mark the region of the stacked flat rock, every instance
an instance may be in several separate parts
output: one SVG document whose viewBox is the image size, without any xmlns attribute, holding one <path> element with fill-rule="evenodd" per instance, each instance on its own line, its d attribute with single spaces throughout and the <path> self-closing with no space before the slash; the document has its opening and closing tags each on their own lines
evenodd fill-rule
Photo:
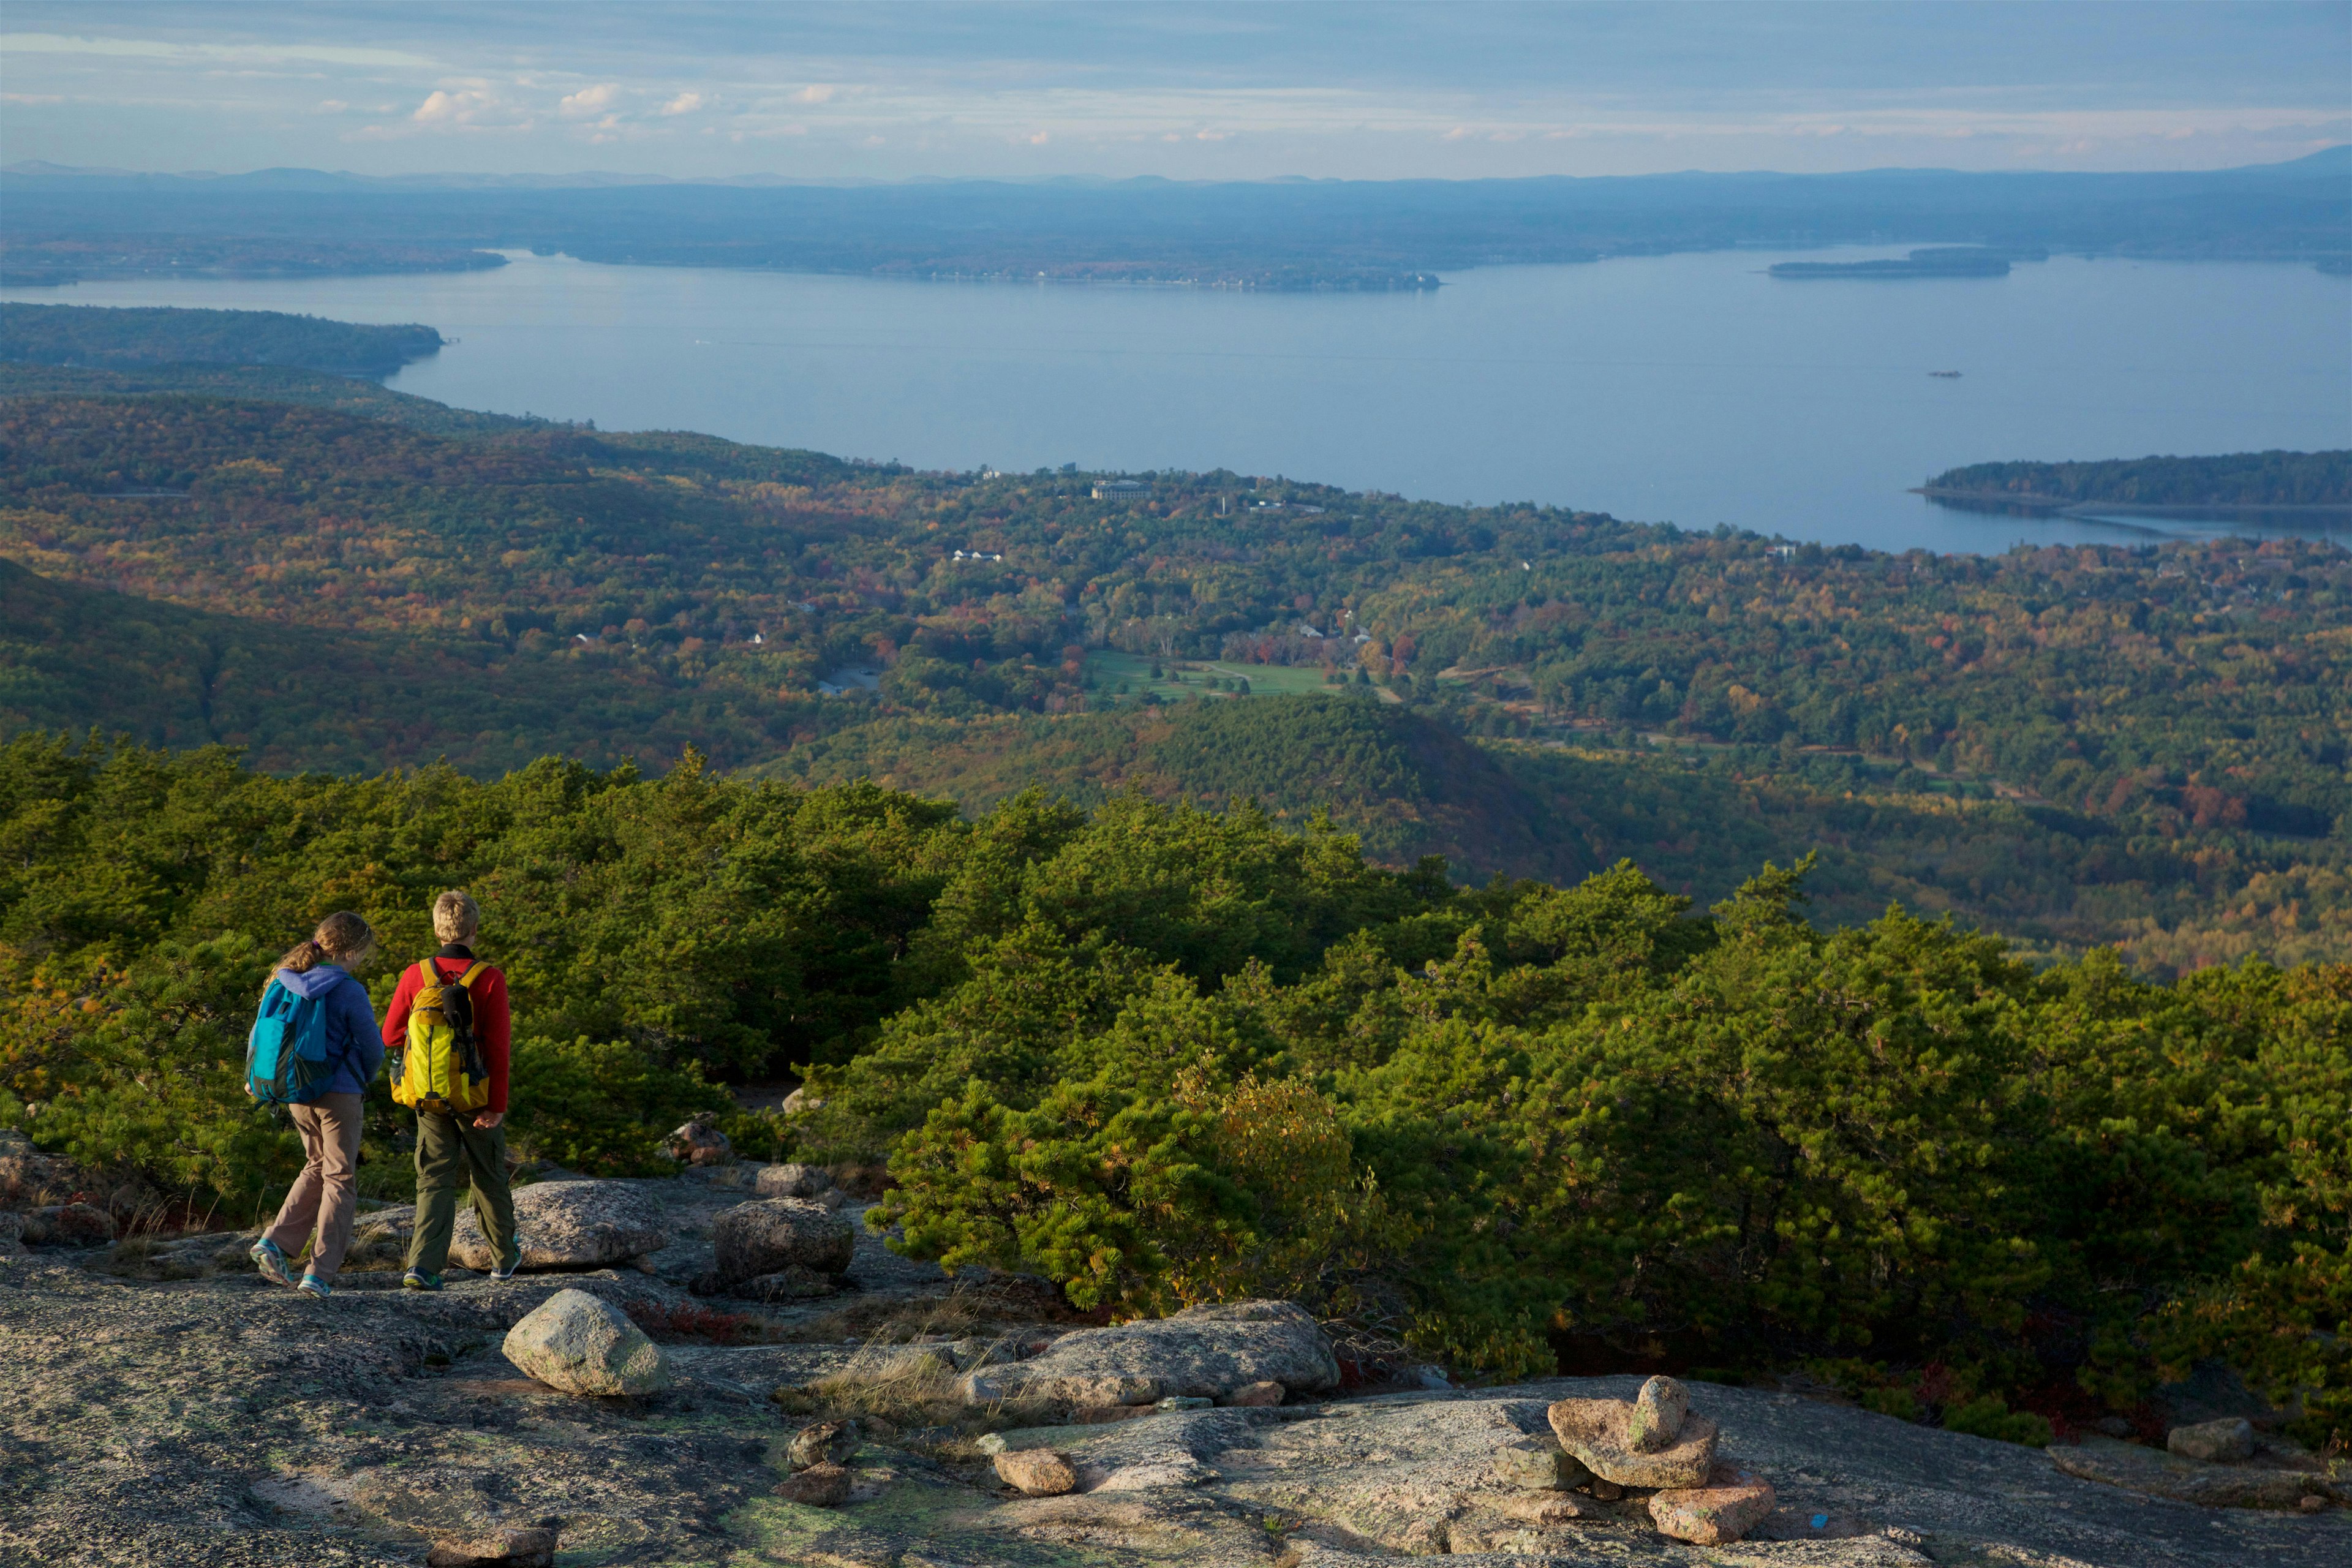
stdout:
<svg viewBox="0 0 2352 1568">
<path fill-rule="evenodd" d="M 1549 1406 L 1549 1419 L 1564 1449 L 1602 1480 L 1620 1486 L 1658 1489 L 1693 1488 L 1706 1485 L 1715 1461 L 1718 1428 L 1706 1418 L 1688 1414 L 1688 1394 L 1672 1378 L 1654 1377 L 1644 1384 L 1636 1401 L 1567 1398 Z"/>
<path fill-rule="evenodd" d="M 735 1157 L 730 1140 L 706 1118 L 698 1117 L 673 1131 L 666 1147 L 671 1157 L 691 1166 L 710 1166 L 734 1163 Z"/>
<path fill-rule="evenodd" d="M 633 1187 L 618 1182 L 579 1180 L 539 1183 L 515 1189 L 513 1198 L 522 1270 L 530 1271 L 603 1268 L 656 1251 L 668 1245 L 669 1237 L 656 1208 Z M 500 1261 L 488 1241 L 473 1206 L 460 1207 L 452 1234 L 449 1257 L 465 1268 L 488 1271 Z"/>
<path fill-rule="evenodd" d="M 1653 1521 L 1662 1533 L 1673 1539 L 1706 1545 L 1738 1542 L 1772 1514 L 1778 1503 L 1774 1489 L 1759 1475 L 1739 1467 L 1717 1461 L 1703 1487 L 1657 1491 L 1647 1500 Z"/>
</svg>

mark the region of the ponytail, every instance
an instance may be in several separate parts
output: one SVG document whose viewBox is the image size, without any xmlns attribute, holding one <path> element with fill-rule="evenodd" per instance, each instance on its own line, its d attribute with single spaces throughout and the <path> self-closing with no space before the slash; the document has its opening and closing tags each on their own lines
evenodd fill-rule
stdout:
<svg viewBox="0 0 2352 1568">
<path fill-rule="evenodd" d="M 297 944 L 282 957 L 279 967 L 298 973 L 305 972 L 328 960 L 344 966 L 369 954 L 374 948 L 373 933 L 363 918 L 352 911 L 339 911 L 323 920 L 310 939 Z"/>
</svg>

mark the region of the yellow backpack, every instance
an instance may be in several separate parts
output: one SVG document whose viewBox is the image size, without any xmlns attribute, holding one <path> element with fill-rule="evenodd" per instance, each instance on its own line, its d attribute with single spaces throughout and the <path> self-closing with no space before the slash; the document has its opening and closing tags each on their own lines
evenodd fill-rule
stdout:
<svg viewBox="0 0 2352 1568">
<path fill-rule="evenodd" d="M 393 1098 L 400 1104 L 446 1114 L 480 1110 L 488 1104 L 488 1071 L 474 1035 L 469 986 L 489 965 L 474 960 L 460 977 L 444 983 L 436 963 L 429 959 L 419 963 L 421 984 L 415 995 L 407 1022 L 406 1047 L 394 1075 Z"/>
</svg>

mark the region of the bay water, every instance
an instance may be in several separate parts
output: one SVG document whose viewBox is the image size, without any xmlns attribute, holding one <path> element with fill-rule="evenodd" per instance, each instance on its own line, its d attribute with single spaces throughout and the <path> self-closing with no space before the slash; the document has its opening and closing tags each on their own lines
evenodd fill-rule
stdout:
<svg viewBox="0 0 2352 1568">
<path fill-rule="evenodd" d="M 463 407 L 593 422 L 608 429 L 672 428 L 938 468 L 1234 469 L 1452 502 L 1541 501 L 1700 529 L 1724 524 L 1793 539 L 1891 550 L 1998 551 L 2016 542 L 2120 542 L 2284 528 L 2147 520 L 2030 519 L 1949 510 L 1906 492 L 1945 467 L 1982 460 L 2089 458 L 2352 447 L 2352 279 L 2288 264 L 2052 258 L 1994 279 L 1776 280 L 1765 268 L 1794 253 L 1744 250 L 1461 271 L 1427 294 L 1263 293 L 1196 289 L 938 281 L 603 265 L 522 254 L 488 273 L 297 279 L 131 280 L 0 292 L 13 301 L 270 309 L 363 321 L 421 321 L 458 341 L 386 384 Z M 1835 260 L 1903 253 L 1893 247 L 1805 253 Z"/>
</svg>

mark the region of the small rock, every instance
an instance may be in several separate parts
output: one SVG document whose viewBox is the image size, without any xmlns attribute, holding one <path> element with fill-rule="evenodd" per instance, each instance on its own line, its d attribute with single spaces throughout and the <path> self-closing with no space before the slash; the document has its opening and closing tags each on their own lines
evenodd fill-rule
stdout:
<svg viewBox="0 0 2352 1568">
<path fill-rule="evenodd" d="M 1752 1472 L 1728 1464 L 1714 1465 L 1704 1488 L 1659 1490 L 1647 1500 L 1652 1519 L 1661 1532 L 1674 1539 L 1698 1544 L 1717 1544 L 1737 1542 L 1775 1511 L 1777 1498 L 1770 1484 Z"/>
<path fill-rule="evenodd" d="M 1046 1448 L 996 1453 L 992 1461 L 1000 1479 L 1025 1495 L 1034 1497 L 1055 1496 L 1073 1491 L 1078 1481 L 1073 1468 L 1060 1456 Z"/>
<path fill-rule="evenodd" d="M 565 1392 L 598 1395 L 643 1394 L 668 1386 L 670 1376 L 666 1355 L 616 1308 L 583 1290 L 566 1289 L 555 1294 L 515 1324 L 502 1342 L 505 1355 L 530 1377 Z"/>
<path fill-rule="evenodd" d="M 768 1165 L 759 1172 L 755 1190 L 760 1197 L 814 1198 L 835 1186 L 834 1178 L 822 1167 L 801 1163 L 776 1163 Z"/>
<path fill-rule="evenodd" d="M 443 1539 L 431 1547 L 426 1561 L 429 1568 L 488 1568 L 491 1564 L 509 1568 L 551 1568 L 557 1543 L 556 1531 L 541 1528 L 498 1530 L 473 1536 Z"/>
<path fill-rule="evenodd" d="M 712 1166 L 730 1164 L 736 1160 L 730 1142 L 708 1117 L 698 1117 L 673 1131 L 666 1145 L 666 1152 L 677 1160 L 691 1166 Z"/>
<path fill-rule="evenodd" d="M 1584 1484 L 1592 1478 L 1585 1466 L 1552 1443 L 1531 1437 L 1497 1449 L 1490 1470 L 1497 1484 L 1516 1489 L 1537 1490 L 1564 1489 Z"/>
<path fill-rule="evenodd" d="M 663 1249 L 671 1239 L 658 1212 L 636 1190 L 617 1182 L 581 1180 L 536 1183 L 514 1189 L 513 1199 L 521 1268 L 526 1271 L 599 1268 Z M 471 1204 L 460 1207 L 453 1228 L 449 1257 L 458 1266 L 479 1271 L 491 1270 L 501 1261 L 488 1243 Z"/>
<path fill-rule="evenodd" d="M 84 1247 L 106 1246 L 117 1239 L 115 1221 L 105 1211 L 84 1202 L 38 1206 L 24 1216 L 23 1237 L 27 1242 L 49 1246 Z"/>
<path fill-rule="evenodd" d="M 773 1489 L 774 1495 L 790 1502 L 822 1508 L 839 1507 L 848 1497 L 851 1486 L 851 1473 L 840 1464 L 824 1462 L 791 1476 Z"/>
<path fill-rule="evenodd" d="M 1228 1406 L 1245 1407 L 1268 1407 L 1280 1405 L 1286 1395 L 1286 1389 L 1278 1382 L 1267 1380 L 1251 1383 L 1232 1391 L 1224 1396 L 1223 1403 Z"/>
<path fill-rule="evenodd" d="M 807 1094 L 806 1088 L 803 1086 L 794 1089 L 785 1096 L 780 1106 L 780 1113 L 788 1118 L 820 1109 L 825 1102 L 822 1097 L 812 1097 Z"/>
<path fill-rule="evenodd" d="M 1174 1412 L 1213 1408 L 1216 1402 L 1212 1398 L 1201 1396 L 1174 1395 L 1161 1398 L 1155 1402 L 1154 1408 L 1163 1412 Z"/>
<path fill-rule="evenodd" d="M 1677 1381 L 1662 1375 L 1649 1378 L 1639 1391 L 1626 1431 L 1629 1446 L 1639 1453 L 1656 1453 L 1672 1446 L 1689 1411 L 1689 1395 Z"/>
<path fill-rule="evenodd" d="M 2112 1438 L 2127 1439 L 2132 1436 L 2134 1429 L 2130 1421 L 2121 1415 L 2107 1415 L 2100 1418 L 2091 1424 L 2092 1430 Z"/>
<path fill-rule="evenodd" d="M 2252 1425 L 2244 1418 L 2226 1418 L 2192 1425 L 2175 1426 L 2168 1433 L 2167 1447 L 2170 1453 L 2188 1458 L 2210 1462 L 2242 1461 L 2252 1458 L 2255 1449 Z"/>
<path fill-rule="evenodd" d="M 1685 1415 L 1671 1446 L 1654 1453 L 1633 1449 L 1628 1434 L 1636 1406 L 1626 1401 L 1570 1398 L 1550 1405 L 1548 1417 L 1563 1447 L 1600 1478 L 1621 1486 L 1656 1488 L 1694 1488 L 1705 1485 L 1714 1463 L 1717 1430 L 1713 1422 L 1696 1415 Z"/>
<path fill-rule="evenodd" d="M 1608 1480 L 1596 1478 L 1591 1484 L 1590 1489 L 1592 1495 L 1602 1501 L 1616 1501 L 1626 1496 L 1624 1488 Z"/>
<path fill-rule="evenodd" d="M 2306 1494 L 2298 1500 L 2296 1506 L 2300 1511 L 2308 1514 L 2317 1513 L 2327 1508 L 2327 1499 L 2317 1495 Z"/>
<path fill-rule="evenodd" d="M 13 1211 L 0 1210 L 0 1257 L 21 1256 L 26 1251 L 23 1242 L 23 1215 Z"/>
<path fill-rule="evenodd" d="M 1519 1522 L 1542 1527 L 1550 1527 L 1593 1516 L 1598 1511 L 1573 1497 L 1559 1494 L 1523 1494 L 1502 1498 L 1495 1505 L 1497 1511 Z"/>
<path fill-rule="evenodd" d="M 796 1471 L 824 1464 L 844 1465 L 856 1452 L 861 1442 L 861 1432 L 856 1420 L 835 1420 L 814 1424 L 800 1429 L 788 1445 L 787 1458 L 790 1468 Z"/>
<path fill-rule="evenodd" d="M 758 1199 L 720 1212 L 710 1224 L 718 1272 L 730 1284 L 755 1279 L 795 1266 L 826 1275 L 845 1273 L 855 1255 L 856 1232 L 850 1222 L 812 1202 L 790 1198 Z"/>
<path fill-rule="evenodd" d="M 975 1446 L 981 1453 L 993 1456 L 1007 1453 L 1009 1446 L 1001 1433 L 990 1433 L 983 1435 L 976 1440 Z"/>
</svg>

